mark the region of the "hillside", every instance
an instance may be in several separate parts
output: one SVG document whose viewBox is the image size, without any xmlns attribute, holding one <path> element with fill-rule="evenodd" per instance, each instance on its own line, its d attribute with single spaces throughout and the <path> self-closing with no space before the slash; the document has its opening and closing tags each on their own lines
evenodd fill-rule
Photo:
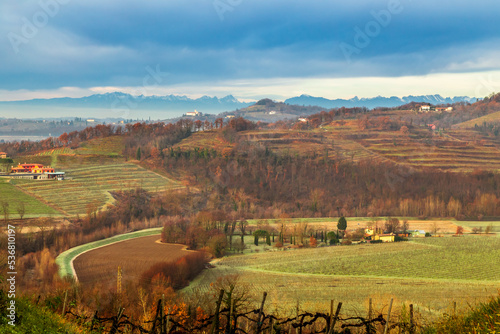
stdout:
<svg viewBox="0 0 500 334">
<path fill-rule="evenodd" d="M 350 161 L 360 161 L 369 159 L 373 162 L 388 162 L 413 168 L 445 170 L 460 172 L 468 172 L 478 169 L 495 171 L 500 169 L 500 141 L 480 134 L 472 130 L 449 130 L 431 131 L 422 127 L 412 129 L 407 133 L 403 133 L 398 129 L 363 129 L 358 120 L 347 120 L 343 121 L 335 121 L 316 129 L 306 130 L 293 130 L 267 129 L 243 131 L 238 133 L 238 142 L 265 147 L 275 152 L 289 152 L 290 154 L 327 156 L 331 159 L 340 159 Z M 202 133 L 196 133 L 173 146 L 182 149 L 204 148 L 217 149 L 234 147 L 235 143 L 231 144 L 216 132 L 206 131 Z"/>
<path fill-rule="evenodd" d="M 37 214 L 46 214 L 83 215 L 92 210 L 101 210 L 114 201 L 111 193 L 117 191 L 131 190 L 141 188 L 153 192 L 183 188 L 181 184 L 164 176 L 148 170 L 134 162 L 126 162 L 122 155 L 124 136 L 115 136 L 108 138 L 98 138 L 81 143 L 77 149 L 64 148 L 48 150 L 31 155 L 20 156 L 15 159 L 16 163 L 30 161 L 53 166 L 57 170 L 66 172 L 66 180 L 59 182 L 41 182 L 34 180 L 12 180 L 7 184 L 16 186 L 12 191 L 20 191 L 26 199 L 26 209 L 27 217 Z M 10 212 L 15 213 L 16 208 L 12 207 Z M 0 183 L 0 192 L 4 189 Z M 13 197 L 15 192 L 9 192 Z"/>
<path fill-rule="evenodd" d="M 471 129 L 477 126 L 481 126 L 485 123 L 499 124 L 500 122 L 500 111 L 498 111 L 490 114 L 461 123 L 455 125 L 454 128 L 463 129 Z"/>
</svg>

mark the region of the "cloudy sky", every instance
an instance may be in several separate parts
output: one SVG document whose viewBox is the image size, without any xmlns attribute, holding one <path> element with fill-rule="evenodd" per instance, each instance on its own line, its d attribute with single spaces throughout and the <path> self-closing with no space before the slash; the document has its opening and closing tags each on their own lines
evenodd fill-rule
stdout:
<svg viewBox="0 0 500 334">
<path fill-rule="evenodd" d="M 182 94 L 193 97 L 232 94 L 242 100 L 269 97 L 279 100 L 303 94 L 333 98 L 438 94 L 445 96 L 463 95 L 481 97 L 500 89 L 500 2 L 496 0 L 467 1 L 463 0 L 364 0 L 348 1 L 326 0 L 147 0 L 1 0 L 0 8 L 0 100 L 11 100 L 65 96 L 77 97 L 98 93 L 117 91 L 148 95 Z"/>
</svg>

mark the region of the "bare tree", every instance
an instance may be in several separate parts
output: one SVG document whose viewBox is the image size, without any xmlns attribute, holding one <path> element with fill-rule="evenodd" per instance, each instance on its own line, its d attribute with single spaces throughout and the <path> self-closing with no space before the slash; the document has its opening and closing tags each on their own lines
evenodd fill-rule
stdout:
<svg viewBox="0 0 500 334">
<path fill-rule="evenodd" d="M 438 224 L 439 223 L 435 222 L 434 221 L 432 230 L 434 235 L 435 235 L 439 232 L 440 228 L 439 229 Z"/>
<path fill-rule="evenodd" d="M 3 200 L 1 204 L 4 217 L 6 224 L 9 219 L 9 202 Z"/>
<path fill-rule="evenodd" d="M 17 208 L 16 207 L 17 212 L 19 215 L 22 221 L 25 214 L 26 210 L 25 204 L 22 200 L 20 203 L 19 201 Z"/>
<path fill-rule="evenodd" d="M 403 232 L 404 233 L 406 234 L 409 229 L 409 224 L 408 220 L 404 220 L 402 224 L 402 228 Z"/>
<path fill-rule="evenodd" d="M 395 218 L 388 218 L 384 226 L 386 232 L 391 233 L 395 233 L 399 230 L 400 226 L 400 222 L 399 219 Z"/>
<path fill-rule="evenodd" d="M 243 219 L 239 221 L 239 226 L 241 233 L 241 243 L 243 246 L 244 242 L 244 238 L 246 230 L 247 225 L 248 227 L 248 222 L 245 220 Z"/>
</svg>

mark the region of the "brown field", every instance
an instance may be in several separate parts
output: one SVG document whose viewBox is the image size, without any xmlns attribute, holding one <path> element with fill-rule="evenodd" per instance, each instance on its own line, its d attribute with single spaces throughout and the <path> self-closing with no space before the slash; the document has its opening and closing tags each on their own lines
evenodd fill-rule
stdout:
<svg viewBox="0 0 500 334">
<path fill-rule="evenodd" d="M 111 285 L 116 284 L 118 266 L 122 267 L 122 281 L 130 280 L 135 281 L 139 279 L 142 273 L 158 262 L 166 262 L 173 261 L 185 255 L 189 254 L 184 245 L 174 244 L 165 244 L 159 243 L 160 235 L 154 235 L 127 240 L 92 250 L 82 254 L 76 258 L 73 263 L 79 282 L 85 285 L 89 285 L 97 283 L 108 283 Z"/>
</svg>

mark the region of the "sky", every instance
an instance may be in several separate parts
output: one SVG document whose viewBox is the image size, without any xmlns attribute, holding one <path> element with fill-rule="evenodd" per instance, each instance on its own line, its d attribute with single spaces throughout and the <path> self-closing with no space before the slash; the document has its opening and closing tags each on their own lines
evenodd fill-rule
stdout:
<svg viewBox="0 0 500 334">
<path fill-rule="evenodd" d="M 481 97 L 500 91 L 500 2 L 495 0 L 470 1 L 460 0 L 364 0 L 348 1 L 326 0 L 145 0 L 1 0 L 0 5 L 0 100 L 6 101 L 39 98 L 88 96 L 92 94 L 120 91 L 138 95 L 187 95 L 194 98 L 206 95 L 222 97 L 231 94 L 243 101 L 255 100 L 266 97 L 280 100 L 304 94 L 329 98 L 338 98 L 440 94 L 444 96 L 460 96 Z"/>
</svg>

